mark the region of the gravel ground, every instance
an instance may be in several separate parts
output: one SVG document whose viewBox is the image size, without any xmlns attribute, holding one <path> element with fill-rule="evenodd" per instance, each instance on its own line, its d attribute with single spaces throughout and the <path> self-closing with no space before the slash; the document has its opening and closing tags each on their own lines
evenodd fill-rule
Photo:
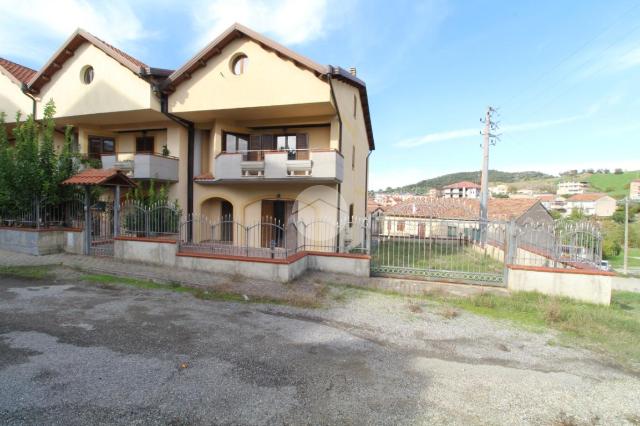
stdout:
<svg viewBox="0 0 640 426">
<path fill-rule="evenodd" d="M 0 424 L 461 424 L 640 424 L 640 377 L 593 352 L 554 345 L 555 335 L 525 332 L 502 323 L 462 312 L 447 320 L 438 305 L 349 289 L 331 288 L 328 308 L 302 309 L 279 305 L 203 301 L 188 294 L 84 283 L 68 272 L 55 281 L 32 281 L 0 277 Z"/>
</svg>

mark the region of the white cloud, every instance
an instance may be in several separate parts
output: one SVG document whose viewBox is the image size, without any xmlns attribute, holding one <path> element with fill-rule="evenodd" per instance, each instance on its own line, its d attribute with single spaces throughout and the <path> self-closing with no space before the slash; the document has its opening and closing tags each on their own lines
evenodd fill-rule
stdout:
<svg viewBox="0 0 640 426">
<path fill-rule="evenodd" d="M 0 0 L 0 54 L 13 58 L 27 58 L 41 63 L 53 53 L 51 46 L 61 43 L 76 29 L 80 27 L 113 44 L 124 49 L 132 46 L 133 42 L 150 36 L 151 32 L 147 31 L 129 3 L 123 0 L 116 0 L 101 2 L 92 2 L 85 0 L 36 0 L 19 2 L 11 0 Z"/>
<path fill-rule="evenodd" d="M 396 143 L 396 146 L 405 147 L 414 147 L 437 142 L 474 137 L 480 138 L 480 128 L 475 129 L 462 129 L 432 133 L 417 137 L 403 140 Z M 503 126 L 497 131 L 503 135 L 511 133 L 516 133 L 537 130 L 569 123 L 586 118 L 596 113 L 600 109 L 599 105 L 594 104 L 586 114 L 578 115 L 551 120 L 521 123 Z"/>
<path fill-rule="evenodd" d="M 285 45 L 295 45 L 318 39 L 324 35 L 329 24 L 328 20 L 329 2 L 334 0 L 277 0 L 273 1 L 261 0 L 204 0 L 192 4 L 192 12 L 196 31 L 200 35 L 196 41 L 198 49 L 207 44 L 235 22 L 240 23 L 258 32 L 269 34 Z"/>
</svg>

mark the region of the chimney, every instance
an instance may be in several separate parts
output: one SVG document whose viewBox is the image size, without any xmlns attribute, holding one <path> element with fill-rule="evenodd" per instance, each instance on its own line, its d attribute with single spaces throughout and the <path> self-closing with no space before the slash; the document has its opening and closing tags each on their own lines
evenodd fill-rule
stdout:
<svg viewBox="0 0 640 426">
<path fill-rule="evenodd" d="M 349 70 L 350 74 L 354 76 L 358 75 L 357 74 L 356 68 L 354 67 L 350 67 Z"/>
</svg>

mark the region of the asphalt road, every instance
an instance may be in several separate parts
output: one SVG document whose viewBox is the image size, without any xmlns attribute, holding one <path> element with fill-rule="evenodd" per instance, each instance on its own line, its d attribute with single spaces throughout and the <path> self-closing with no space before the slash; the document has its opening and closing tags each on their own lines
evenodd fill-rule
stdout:
<svg viewBox="0 0 640 426">
<path fill-rule="evenodd" d="M 0 424 L 446 424 L 552 424 L 562 418 L 602 424 L 631 424 L 640 417 L 640 381 L 637 374 L 623 369 L 587 351 L 549 345 L 550 335 L 523 332 L 467 313 L 448 321 L 427 306 L 409 309 L 403 299 L 378 295 L 345 297 L 330 308 L 309 310 L 257 304 L 203 301 L 186 294 L 83 283 L 73 279 L 48 282 L 0 278 Z"/>
</svg>

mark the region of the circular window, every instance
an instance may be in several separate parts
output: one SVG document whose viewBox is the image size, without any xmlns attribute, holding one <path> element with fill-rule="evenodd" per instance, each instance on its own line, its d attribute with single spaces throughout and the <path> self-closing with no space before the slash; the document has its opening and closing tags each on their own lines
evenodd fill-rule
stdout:
<svg viewBox="0 0 640 426">
<path fill-rule="evenodd" d="M 89 84 L 93 81 L 94 75 L 94 71 L 93 67 L 89 66 L 85 66 L 87 67 L 84 67 L 81 73 L 81 78 L 83 83 L 88 85 Z"/>
<path fill-rule="evenodd" d="M 234 75 L 240 75 L 247 71 L 248 63 L 248 57 L 244 54 L 239 54 L 233 58 L 231 64 L 231 69 Z"/>
</svg>

